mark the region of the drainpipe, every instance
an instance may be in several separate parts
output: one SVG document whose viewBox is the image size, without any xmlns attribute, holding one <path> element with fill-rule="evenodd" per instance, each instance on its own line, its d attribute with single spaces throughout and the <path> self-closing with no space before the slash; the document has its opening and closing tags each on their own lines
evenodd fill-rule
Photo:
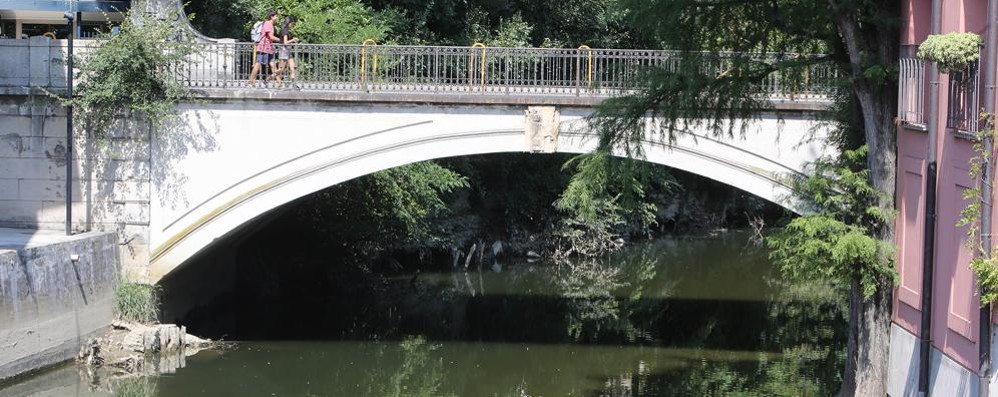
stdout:
<svg viewBox="0 0 998 397">
<path fill-rule="evenodd" d="M 931 352 L 931 324 L 934 263 L 935 233 L 936 218 L 937 150 L 939 115 L 939 99 L 940 85 L 938 68 L 936 62 L 928 62 L 930 85 L 927 131 L 928 146 L 926 159 L 927 163 L 925 186 L 925 207 L 923 245 L 923 260 L 920 333 L 920 348 L 918 390 L 920 397 L 929 395 L 930 364 Z M 933 0 L 931 14 L 931 34 L 941 34 L 941 0 Z"/>
<path fill-rule="evenodd" d="M 996 61 L 998 61 L 998 27 L 995 22 L 998 18 L 998 0 L 988 0 L 988 19 L 986 45 L 985 74 L 984 111 L 994 114 L 995 110 Z M 979 322 L 980 396 L 988 396 L 989 386 L 991 355 L 991 307 L 989 303 L 981 308 Z M 982 248 L 987 256 L 992 252 L 992 238 L 993 188 L 993 177 L 990 156 L 988 161 L 984 166 L 982 172 L 982 199 L 981 217 Z M 993 141 L 988 133 L 983 142 L 985 153 L 993 153 Z M 994 121 L 988 123 L 983 127 L 989 131 L 994 128 Z M 982 286 L 981 293 L 985 292 Z"/>
</svg>

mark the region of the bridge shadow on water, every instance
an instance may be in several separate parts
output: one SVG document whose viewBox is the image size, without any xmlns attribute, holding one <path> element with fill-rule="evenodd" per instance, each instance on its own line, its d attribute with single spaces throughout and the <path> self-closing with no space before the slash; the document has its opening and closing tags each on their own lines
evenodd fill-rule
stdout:
<svg viewBox="0 0 998 397">
<path fill-rule="evenodd" d="M 567 263 L 487 262 L 452 268 L 447 252 L 409 261 L 374 261 L 358 267 L 316 252 L 284 258 L 262 244 L 277 237 L 265 234 L 220 245 L 221 249 L 164 280 L 165 320 L 186 324 L 193 333 L 227 340 L 250 341 L 252 348 L 230 353 L 247 360 L 273 362 L 309 373 L 308 365 L 321 366 L 336 374 L 322 382 L 324 390 L 357 393 L 344 385 L 362 378 L 379 385 L 400 375 L 384 368 L 402 365 L 398 371 L 414 371 L 458 392 L 501 390 L 529 380 L 532 391 L 547 390 L 546 395 L 561 395 L 565 388 L 538 386 L 548 378 L 579 385 L 587 396 L 625 395 L 659 396 L 767 390 L 798 395 L 795 388 L 804 387 L 819 395 L 835 388 L 845 338 L 840 301 L 808 295 L 776 278 L 762 248 L 744 246 L 745 237 L 666 239 L 633 247 L 605 262 L 572 261 Z M 188 296 L 207 293 L 197 288 L 211 289 L 212 298 L 186 308 L 177 307 Z M 575 371 L 570 380 L 556 371 Z M 453 370 L 466 375 L 459 382 Z"/>
</svg>

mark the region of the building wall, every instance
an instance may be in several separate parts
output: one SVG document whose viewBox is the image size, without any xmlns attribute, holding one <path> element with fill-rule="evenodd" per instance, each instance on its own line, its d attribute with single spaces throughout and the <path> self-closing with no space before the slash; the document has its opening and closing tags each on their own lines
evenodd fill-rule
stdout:
<svg viewBox="0 0 998 397">
<path fill-rule="evenodd" d="M 973 254 L 967 247 L 966 228 L 956 227 L 961 211 L 968 204 L 963 198 L 963 192 L 978 185 L 969 177 L 970 159 L 974 156 L 972 135 L 967 132 L 947 127 L 947 112 L 950 104 L 949 91 L 951 83 L 949 74 L 940 74 L 937 161 L 938 166 L 936 238 L 934 264 L 931 338 L 933 347 L 967 371 L 976 373 L 979 363 L 978 353 L 979 333 L 979 298 L 973 272 L 968 266 Z M 925 126 L 899 123 L 898 136 L 897 233 L 897 256 L 900 279 L 895 295 L 894 323 L 910 334 L 919 336 L 922 290 L 922 253 L 924 237 L 924 193 L 928 137 Z M 983 36 L 986 32 L 987 0 L 943 0 L 941 13 L 942 33 L 957 32 L 975 32 Z M 909 0 L 904 3 L 902 14 L 903 25 L 900 40 L 903 49 L 902 56 L 914 56 L 914 48 L 927 37 L 931 26 L 931 0 Z M 977 92 L 983 92 L 983 69 L 982 83 Z M 927 96 L 929 84 L 926 80 L 925 89 Z"/>
</svg>

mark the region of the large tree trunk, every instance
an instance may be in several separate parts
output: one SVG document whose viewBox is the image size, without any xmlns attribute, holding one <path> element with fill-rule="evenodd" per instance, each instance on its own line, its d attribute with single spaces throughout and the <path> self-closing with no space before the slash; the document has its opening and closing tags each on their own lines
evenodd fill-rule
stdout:
<svg viewBox="0 0 998 397">
<path fill-rule="evenodd" d="M 865 10 L 851 9 L 835 0 L 830 0 L 833 15 L 849 59 L 853 91 L 861 109 L 860 120 L 869 152 L 867 160 L 872 185 L 885 195 L 878 203 L 883 210 L 894 211 L 896 168 L 896 126 L 892 123 L 896 105 L 896 85 L 885 81 L 869 81 L 865 70 L 871 66 L 869 57 L 874 56 L 876 64 L 889 67 L 897 62 L 899 44 L 897 27 L 889 23 L 872 23 L 873 18 L 862 22 L 858 15 L 889 17 L 899 17 L 900 9 L 898 0 L 881 1 Z M 885 396 L 889 355 L 889 337 L 893 287 L 892 278 L 879 279 L 876 293 L 867 299 L 863 297 L 858 280 L 852 280 L 850 299 L 850 329 L 847 346 L 846 368 L 840 395 L 845 396 Z M 894 240 L 894 221 L 879 225 L 876 231 L 877 237 L 893 246 Z M 888 262 L 894 258 L 881 258 Z"/>
<path fill-rule="evenodd" d="M 839 396 L 885 396 L 886 392 L 889 351 L 890 342 L 889 337 L 891 314 L 892 288 L 881 288 L 872 297 L 864 299 L 857 280 L 852 280 L 850 297 L 849 330 L 845 371 Z"/>
</svg>

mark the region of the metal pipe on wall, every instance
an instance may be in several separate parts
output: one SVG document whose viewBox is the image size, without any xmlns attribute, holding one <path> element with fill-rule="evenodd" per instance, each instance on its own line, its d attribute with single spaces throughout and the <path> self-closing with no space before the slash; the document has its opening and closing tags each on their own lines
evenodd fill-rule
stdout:
<svg viewBox="0 0 998 397">
<path fill-rule="evenodd" d="M 66 143 L 65 157 L 66 173 L 66 210 L 65 231 L 66 235 L 72 235 L 72 170 L 73 164 L 72 160 L 73 138 L 73 107 L 71 104 L 67 106 L 67 120 Z M 75 15 L 70 12 L 66 12 L 63 16 L 67 19 L 68 29 L 68 46 L 67 69 L 67 98 L 71 100 L 73 97 L 73 57 L 74 25 Z"/>
<path fill-rule="evenodd" d="M 937 149 L 939 114 L 939 95 L 940 87 L 938 66 L 935 62 L 928 62 L 930 84 L 929 91 L 929 103 L 927 129 L 928 135 L 928 145 L 926 157 L 927 164 L 925 178 L 925 214 L 923 242 L 921 307 L 918 394 L 926 397 L 929 393 L 931 346 L 931 323 L 934 264 L 935 232 L 936 219 Z M 931 34 L 939 34 L 941 30 L 941 0 L 933 0 L 931 14 Z"/>
<path fill-rule="evenodd" d="M 995 109 L 995 96 L 996 70 L 998 59 L 998 27 L 996 23 L 998 19 L 998 0 L 988 0 L 988 16 L 985 64 L 984 62 L 985 76 L 984 111 L 994 115 Z M 991 304 L 981 307 L 979 317 L 979 355 L 980 363 L 979 370 L 981 395 L 988 396 L 991 358 Z M 992 156 L 988 156 L 988 161 L 982 169 L 982 197 L 981 220 L 982 248 L 987 256 L 992 253 L 992 240 L 991 236 L 993 208 L 993 176 L 991 160 Z M 983 141 L 983 150 L 987 153 L 993 153 L 993 140 L 990 133 L 994 128 L 994 120 L 992 116 L 984 127 L 986 132 Z M 982 286 L 980 293 L 986 293 Z"/>
</svg>

